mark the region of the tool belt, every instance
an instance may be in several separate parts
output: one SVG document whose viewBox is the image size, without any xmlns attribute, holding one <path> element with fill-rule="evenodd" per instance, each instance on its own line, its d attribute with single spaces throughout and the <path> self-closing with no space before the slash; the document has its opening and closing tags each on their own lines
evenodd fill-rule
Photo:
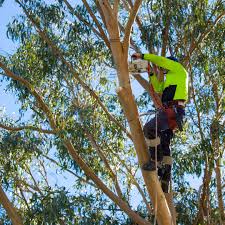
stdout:
<svg viewBox="0 0 225 225">
<path fill-rule="evenodd" d="M 184 114 L 185 102 L 184 100 L 175 100 L 171 101 L 168 102 L 164 103 L 163 102 L 164 109 L 167 115 L 169 128 L 172 130 L 175 130 L 177 128 L 181 131 L 183 131 L 183 118 Z M 180 108 L 181 110 L 178 109 Z"/>
</svg>

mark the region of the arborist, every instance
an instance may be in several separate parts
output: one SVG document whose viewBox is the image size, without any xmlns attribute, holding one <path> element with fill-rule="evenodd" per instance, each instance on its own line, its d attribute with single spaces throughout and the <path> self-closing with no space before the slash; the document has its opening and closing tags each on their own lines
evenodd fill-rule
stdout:
<svg viewBox="0 0 225 225">
<path fill-rule="evenodd" d="M 171 56 L 166 58 L 166 57 L 159 56 L 152 54 L 146 54 L 134 53 L 132 56 L 133 59 L 141 59 L 146 60 L 157 66 L 158 70 L 162 71 L 164 75 L 164 79 L 161 81 L 157 79 L 157 74 L 152 71 L 149 73 L 150 80 L 155 92 L 161 95 L 162 106 L 157 113 L 157 118 L 154 118 L 145 124 L 143 130 L 147 145 L 148 145 L 151 157 L 150 161 L 141 168 L 150 171 L 156 170 L 155 155 L 157 145 L 158 174 L 161 180 L 161 184 L 162 188 L 165 193 L 169 193 L 169 186 L 171 177 L 172 157 L 171 158 L 170 144 L 173 134 L 176 129 L 182 130 L 182 126 L 185 113 L 185 104 L 188 98 L 188 74 L 184 67 L 180 64 L 176 58 Z M 150 83 L 139 75 L 139 77 L 135 77 L 144 88 Z"/>
</svg>

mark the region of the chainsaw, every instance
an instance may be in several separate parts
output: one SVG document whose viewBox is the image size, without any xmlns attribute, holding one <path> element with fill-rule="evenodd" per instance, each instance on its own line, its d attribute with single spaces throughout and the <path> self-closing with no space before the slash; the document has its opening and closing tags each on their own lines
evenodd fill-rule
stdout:
<svg viewBox="0 0 225 225">
<path fill-rule="evenodd" d="M 138 60 L 134 60 L 129 63 L 129 72 L 132 74 L 137 74 L 147 72 L 151 71 L 150 70 L 150 63 L 148 61 L 140 59 L 136 59 Z"/>
</svg>

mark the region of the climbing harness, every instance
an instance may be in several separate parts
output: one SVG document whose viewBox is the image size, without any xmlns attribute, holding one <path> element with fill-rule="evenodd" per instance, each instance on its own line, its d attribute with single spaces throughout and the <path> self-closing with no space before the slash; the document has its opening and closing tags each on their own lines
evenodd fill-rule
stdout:
<svg viewBox="0 0 225 225">
<path fill-rule="evenodd" d="M 179 110 L 183 110 L 184 106 L 184 102 L 182 101 L 173 101 L 170 103 L 164 104 L 164 111 L 166 112 L 168 119 L 168 123 L 169 127 L 171 130 L 175 130 L 177 128 L 181 131 L 183 131 L 183 118 L 181 114 L 183 114 L 178 112 Z"/>
</svg>

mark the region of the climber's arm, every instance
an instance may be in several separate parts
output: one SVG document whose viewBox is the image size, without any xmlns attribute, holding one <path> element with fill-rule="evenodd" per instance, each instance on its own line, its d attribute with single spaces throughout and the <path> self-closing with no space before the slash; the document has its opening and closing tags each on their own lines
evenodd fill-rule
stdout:
<svg viewBox="0 0 225 225">
<path fill-rule="evenodd" d="M 160 56 L 153 54 L 148 54 L 134 53 L 132 56 L 133 59 L 143 59 L 149 61 L 158 66 L 171 71 L 176 71 L 183 68 L 181 64 L 179 63 L 162 56 Z"/>
<path fill-rule="evenodd" d="M 167 57 L 164 57 L 152 54 L 142 54 L 142 57 L 143 59 L 151 62 L 158 66 L 171 71 L 176 71 L 180 69 L 182 68 L 180 67 L 182 67 L 180 63 L 176 62 L 166 58 Z"/>
</svg>

